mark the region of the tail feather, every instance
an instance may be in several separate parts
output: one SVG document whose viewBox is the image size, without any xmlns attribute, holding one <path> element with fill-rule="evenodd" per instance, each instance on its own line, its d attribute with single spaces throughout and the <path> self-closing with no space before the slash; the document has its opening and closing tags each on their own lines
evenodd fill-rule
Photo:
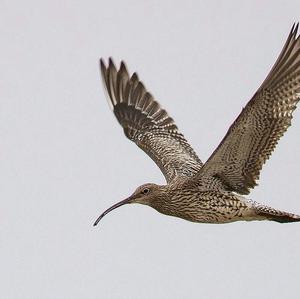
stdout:
<svg viewBox="0 0 300 299">
<path fill-rule="evenodd" d="M 298 215 L 286 212 L 281 211 L 271 208 L 264 206 L 260 206 L 262 207 L 256 207 L 257 213 L 259 215 L 266 218 L 267 220 L 274 221 L 280 223 L 300 222 L 300 215 Z"/>
<path fill-rule="evenodd" d="M 296 222 L 300 222 L 300 216 L 293 214 L 286 213 L 288 214 L 284 215 L 278 216 L 271 215 L 269 219 L 269 220 L 278 222 L 279 223 L 285 223 Z"/>
</svg>

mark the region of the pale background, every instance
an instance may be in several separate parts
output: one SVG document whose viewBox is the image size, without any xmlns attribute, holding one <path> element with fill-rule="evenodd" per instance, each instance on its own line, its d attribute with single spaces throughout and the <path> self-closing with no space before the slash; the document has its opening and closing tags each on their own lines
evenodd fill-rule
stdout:
<svg viewBox="0 0 300 299">
<path fill-rule="evenodd" d="M 108 215 L 96 228 L 91 225 L 100 213 L 114 203 L 130 195 L 137 186 L 146 182 L 164 183 L 163 177 L 156 165 L 139 149 L 124 137 L 122 131 L 107 104 L 99 77 L 98 58 L 113 56 L 116 62 L 125 59 L 130 71 L 137 71 L 148 88 L 176 121 L 178 126 L 204 161 L 218 144 L 229 126 L 257 89 L 275 61 L 294 22 L 300 21 L 300 1 L 48 1 L 2 1 L 0 5 L 0 244 L 0 298 L 56 298 L 300 298 L 300 224 L 280 224 L 269 222 L 244 222 L 222 225 L 193 224 L 180 219 L 164 216 L 145 206 L 135 205 L 125 206 Z M 297 110 L 291 127 L 262 173 L 260 184 L 249 197 L 287 211 L 300 213 L 299 169 L 300 157 L 300 110 Z"/>
</svg>

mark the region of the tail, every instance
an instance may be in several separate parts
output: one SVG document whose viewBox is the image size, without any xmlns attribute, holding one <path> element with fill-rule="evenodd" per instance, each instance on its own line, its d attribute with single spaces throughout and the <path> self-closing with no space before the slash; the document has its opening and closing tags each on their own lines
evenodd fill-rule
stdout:
<svg viewBox="0 0 300 299">
<path fill-rule="evenodd" d="M 275 221 L 279 223 L 299 222 L 300 222 L 300 216 L 291 213 L 285 212 L 278 210 L 265 206 L 256 206 L 256 209 L 257 215 L 262 216 L 264 219 L 272 221 Z"/>
<path fill-rule="evenodd" d="M 296 222 L 300 222 L 300 216 L 298 215 L 293 214 L 289 213 L 285 213 L 285 215 L 270 215 L 268 216 L 268 220 L 275 221 L 279 223 L 285 223 Z"/>
</svg>

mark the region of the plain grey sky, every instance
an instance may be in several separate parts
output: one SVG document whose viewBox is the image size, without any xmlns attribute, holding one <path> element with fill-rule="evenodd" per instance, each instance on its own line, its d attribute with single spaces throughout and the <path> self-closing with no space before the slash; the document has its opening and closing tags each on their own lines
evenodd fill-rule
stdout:
<svg viewBox="0 0 300 299">
<path fill-rule="evenodd" d="M 2 0 L 0 4 L 0 183 L 0 297 L 5 299 L 62 298 L 299 298 L 300 286 L 300 224 L 281 225 L 269 222 L 240 222 L 223 225 L 197 224 L 159 214 L 153 209 L 139 205 L 124 206 L 107 216 L 96 228 L 91 225 L 100 213 L 114 203 L 130 195 L 137 186 L 146 182 L 164 183 L 163 177 L 156 165 L 139 149 L 125 137 L 106 101 L 99 75 L 98 58 L 112 56 L 117 63 L 124 58 L 130 71 L 137 71 L 146 86 L 173 118 L 202 160 L 206 160 L 225 134 L 229 126 L 262 82 L 276 59 L 294 22 L 300 21 L 300 1 L 42 1 L 10 1 Z M 300 109 L 294 115 L 293 125 L 281 141 L 271 159 L 264 168 L 258 187 L 250 194 L 250 198 L 290 212 L 300 213 L 299 169 L 300 157 Z"/>
</svg>

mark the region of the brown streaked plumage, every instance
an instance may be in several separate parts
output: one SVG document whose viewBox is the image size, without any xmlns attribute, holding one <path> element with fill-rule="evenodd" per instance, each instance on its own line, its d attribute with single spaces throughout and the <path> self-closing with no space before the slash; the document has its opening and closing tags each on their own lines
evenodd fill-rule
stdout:
<svg viewBox="0 0 300 299">
<path fill-rule="evenodd" d="M 110 58 L 107 68 L 102 58 L 100 62 L 102 78 L 114 113 L 124 130 L 125 135 L 147 153 L 161 169 L 167 181 L 167 185 L 146 184 L 141 186 L 128 198 L 116 204 L 107 210 L 96 220 L 95 225 L 110 211 L 124 204 L 131 203 L 137 203 L 149 205 L 164 214 L 179 217 L 193 222 L 216 223 L 225 223 L 240 220 L 270 220 L 283 223 L 300 221 L 300 216 L 270 208 L 242 196 L 249 193 L 251 188 L 255 186 L 264 163 L 270 156 L 280 138 L 291 124 L 292 114 L 300 98 L 300 41 L 297 24 L 293 26 L 286 42 L 275 64 L 266 79 L 232 125 L 219 145 L 204 165 L 178 129 L 174 121 L 146 89 L 135 73 L 130 77 L 123 61 L 118 71 Z"/>
</svg>

